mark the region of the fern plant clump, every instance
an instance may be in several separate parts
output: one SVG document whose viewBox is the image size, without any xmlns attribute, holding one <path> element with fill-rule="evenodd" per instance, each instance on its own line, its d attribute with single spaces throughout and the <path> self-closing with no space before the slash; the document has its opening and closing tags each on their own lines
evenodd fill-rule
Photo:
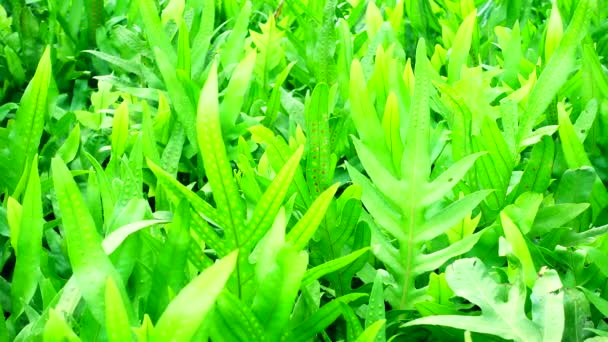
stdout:
<svg viewBox="0 0 608 342">
<path fill-rule="evenodd" d="M 608 2 L 604 0 L 506 1 L 462 0 L 251 0 L 247 1 L 113 0 L 21 1 L 0 2 L 0 309 L 0 341 L 342 341 L 365 342 L 400 341 L 602 341 L 608 338 L 608 63 Z"/>
</svg>

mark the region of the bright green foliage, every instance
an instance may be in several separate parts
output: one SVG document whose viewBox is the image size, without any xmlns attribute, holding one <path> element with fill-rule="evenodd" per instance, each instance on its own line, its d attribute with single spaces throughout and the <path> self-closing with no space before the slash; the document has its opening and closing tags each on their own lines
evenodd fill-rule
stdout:
<svg viewBox="0 0 608 342">
<path fill-rule="evenodd" d="M 534 127 L 539 117 L 546 109 L 561 86 L 565 83 L 574 63 L 574 55 L 577 47 L 585 36 L 589 20 L 597 7 L 597 0 L 588 0 L 578 2 L 570 23 L 558 45 L 529 95 L 528 104 L 525 115 L 521 118 L 519 135 L 517 136 L 521 142 L 530 132 Z"/>
<path fill-rule="evenodd" d="M 463 159 L 433 181 L 429 181 L 431 165 L 430 152 L 430 117 L 428 100 L 431 90 L 428 61 L 425 56 L 425 44 L 422 39 L 418 46 L 414 94 L 406 132 L 406 140 L 401 161 L 402 167 L 398 170 L 393 171 L 397 178 L 389 172 L 394 162 L 387 160 L 388 167 L 382 167 L 381 155 L 386 148 L 380 124 L 376 118 L 365 119 L 361 116 L 366 112 L 362 103 L 354 122 L 362 136 L 362 141 L 354 140 L 363 165 L 370 176 L 371 182 L 352 167 L 349 170 L 354 181 L 363 187 L 363 201 L 374 218 L 378 222 L 398 241 L 399 249 L 392 245 L 384 238 L 379 239 L 375 252 L 379 259 L 385 262 L 398 283 L 391 291 L 390 303 L 401 309 L 408 309 L 423 298 L 425 288 L 417 288 L 414 281 L 419 275 L 437 268 L 450 258 L 468 251 L 479 238 L 479 235 L 472 235 L 442 250 L 427 254 L 422 253 L 423 247 L 427 241 L 434 239 L 459 221 L 476 206 L 488 194 L 484 191 L 472 194 L 456 201 L 431 217 L 425 214 L 429 205 L 438 201 L 450 191 L 469 169 L 477 156 Z M 369 97 L 359 82 L 363 82 L 360 68 L 355 61 L 351 74 L 351 100 Z M 399 135 L 399 127 L 394 127 L 392 134 Z M 378 140 L 370 138 L 378 136 Z"/>
<path fill-rule="evenodd" d="M 104 291 L 106 284 L 106 279 L 111 278 L 124 302 L 127 302 L 126 291 L 117 271 L 104 251 L 94 222 L 86 207 L 81 194 L 68 169 L 61 159 L 53 158 L 52 165 L 53 181 L 65 231 L 68 252 L 76 281 L 86 301 L 93 303 L 105 303 Z M 106 312 L 103 304 L 92 307 L 92 313 L 100 323 L 105 321 Z M 130 309 L 127 313 L 130 322 L 135 316 Z"/>
<path fill-rule="evenodd" d="M 236 250 L 212 266 L 207 269 L 190 282 L 174 299 L 160 317 L 155 327 L 152 339 L 153 341 L 172 340 L 191 340 L 213 305 L 216 298 L 222 290 L 226 281 L 234 269 L 237 257 Z"/>
<path fill-rule="evenodd" d="M 528 287 L 533 287 L 535 280 L 537 271 L 523 235 L 530 231 L 532 223 L 542 200 L 542 195 L 535 193 L 524 193 L 518 198 L 514 204 L 507 207 L 500 213 L 500 219 L 505 237 L 511 246 L 513 253 L 520 261 L 524 276 L 524 281 Z"/>
<path fill-rule="evenodd" d="M 385 337 L 381 335 L 380 330 L 384 327 L 385 321 L 381 320 L 376 322 L 370 326 L 364 331 L 361 334 L 355 341 L 358 342 L 370 342 L 379 340 L 383 340 L 386 338 Z"/>
<path fill-rule="evenodd" d="M 108 330 L 108 341 L 127 341 L 131 339 L 131 334 L 127 312 L 125 305 L 116 286 L 111 278 L 108 278 L 105 289 L 106 321 L 106 326 Z"/>
<path fill-rule="evenodd" d="M 492 277 L 487 267 L 480 259 L 459 259 L 447 268 L 446 276 L 448 283 L 456 295 L 464 298 L 479 306 L 482 312 L 481 316 L 456 316 L 452 315 L 432 316 L 422 318 L 406 324 L 410 326 L 416 324 L 433 324 L 447 326 L 494 335 L 516 341 L 553 341 L 560 338 L 564 329 L 563 318 L 563 295 L 560 291 L 562 285 L 556 272 L 552 271 L 545 272 L 534 287 L 531 295 L 533 316 L 531 321 L 523 314 L 526 296 L 525 286 L 522 277 L 518 277 L 515 283 L 508 287 L 502 286 Z"/>
<path fill-rule="evenodd" d="M 22 188 L 24 183 L 20 181 L 21 174 L 29 174 L 28 164 L 37 152 L 37 147 L 40 143 L 46 120 L 49 115 L 48 110 L 51 101 L 50 90 L 52 83 L 50 48 L 47 48 L 40 61 L 36 73 L 23 94 L 19 108 L 16 113 L 14 123 L 4 140 L 5 144 L 0 152 L 0 172 L 3 176 L 0 182 L 0 186 L 10 192 L 20 191 L 18 183 Z"/>
<path fill-rule="evenodd" d="M 37 1 L 11 0 L 0 3 L 0 309 L 0 341 L 375 341 L 597 341 L 608 337 L 608 241 L 608 2 L 604 0 L 507 1 L 395 0 L 202 0 L 99 0 Z"/>
<path fill-rule="evenodd" d="M 43 218 L 41 195 L 41 188 L 38 167 L 37 158 L 35 157 L 31 166 L 23 201 L 20 211 L 19 220 L 11 228 L 11 236 L 15 237 L 15 242 L 13 246 L 16 256 L 18 257 L 15 265 L 13 286 L 11 288 L 11 297 L 13 305 L 13 310 L 12 314 L 16 317 L 20 316 L 27 305 L 34 295 L 38 284 L 38 279 L 40 275 L 41 254 L 42 250 Z"/>
<path fill-rule="evenodd" d="M 269 80 L 270 72 L 279 65 L 284 53 L 280 45 L 281 39 L 284 33 L 277 27 L 274 16 L 270 15 L 265 23 L 259 23 L 260 32 L 250 30 L 251 39 L 259 53 L 259 55 L 256 61 L 256 74 L 262 78 L 258 80 L 264 88 Z"/>
<path fill-rule="evenodd" d="M 80 340 L 76 334 L 74 333 L 60 313 L 54 310 L 51 310 L 50 316 L 45 328 L 43 341 L 55 341 L 60 340 L 74 342 Z"/>
<path fill-rule="evenodd" d="M 365 319 L 366 330 L 372 331 L 376 330 L 375 341 L 384 341 L 386 338 L 386 333 L 384 325 L 385 319 L 384 290 L 382 280 L 382 271 L 378 271 L 374 280 L 372 289 L 370 293 L 370 298 Z M 377 325 L 381 322 L 383 323 L 379 326 Z"/>
</svg>

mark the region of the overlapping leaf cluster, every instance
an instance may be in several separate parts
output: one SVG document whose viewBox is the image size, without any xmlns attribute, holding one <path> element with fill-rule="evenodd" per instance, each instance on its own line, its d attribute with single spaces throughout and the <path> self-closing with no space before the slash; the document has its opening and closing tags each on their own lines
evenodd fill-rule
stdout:
<svg viewBox="0 0 608 342">
<path fill-rule="evenodd" d="M 608 337 L 608 238 L 608 63 L 608 3 L 604 0 L 507 1 L 391 0 L 135 1 L 70 0 L 61 2 L 12 0 L 0 3 L 0 303 L 0 341 L 396 341 L 400 340 L 483 341 L 595 341 Z"/>
</svg>

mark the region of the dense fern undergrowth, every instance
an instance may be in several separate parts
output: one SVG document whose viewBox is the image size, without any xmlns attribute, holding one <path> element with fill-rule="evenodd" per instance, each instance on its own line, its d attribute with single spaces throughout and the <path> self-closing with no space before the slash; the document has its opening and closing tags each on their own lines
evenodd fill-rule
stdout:
<svg viewBox="0 0 608 342">
<path fill-rule="evenodd" d="M 502 341 L 540 342 L 608 340 L 608 17 L 606 0 L 133 0 L 0 0 L 0 309 L 0 341 Z"/>
</svg>

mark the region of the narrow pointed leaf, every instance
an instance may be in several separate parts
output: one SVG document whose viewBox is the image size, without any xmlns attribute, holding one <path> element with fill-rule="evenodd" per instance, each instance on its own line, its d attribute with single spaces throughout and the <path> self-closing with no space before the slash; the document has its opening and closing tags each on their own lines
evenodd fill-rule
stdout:
<svg viewBox="0 0 608 342">
<path fill-rule="evenodd" d="M 223 289 L 225 284 L 235 267 L 237 256 L 237 252 L 235 251 L 204 271 L 188 284 L 173 300 L 164 312 L 155 326 L 152 341 L 183 341 L 190 340 L 194 335 L 207 316 L 214 304 L 217 297 Z"/>
<path fill-rule="evenodd" d="M 51 310 L 50 316 L 45 326 L 43 340 L 45 342 L 61 341 L 76 342 L 81 341 L 65 320 L 61 313 L 55 310 Z"/>
<path fill-rule="evenodd" d="M 280 208 L 283 203 L 294 175 L 298 167 L 303 151 L 302 147 L 295 152 L 287 162 L 259 200 L 253 213 L 247 225 L 247 236 L 245 242 L 252 249 L 272 225 Z"/>
<path fill-rule="evenodd" d="M 511 198 L 516 198 L 523 193 L 527 191 L 531 191 L 539 193 L 544 193 L 549 185 L 551 180 L 551 173 L 553 168 L 554 152 L 554 143 L 550 136 L 543 136 L 540 142 L 536 144 L 532 150 L 529 161 L 525 168 L 519 184 L 517 186 L 512 192 Z"/>
<path fill-rule="evenodd" d="M 310 269 L 305 272 L 304 276 L 301 286 L 304 287 L 308 285 L 314 281 L 326 275 L 337 271 L 347 266 L 356 260 L 362 255 L 370 249 L 368 248 L 363 248 L 347 255 L 327 262 L 323 264 Z"/>
<path fill-rule="evenodd" d="M 188 201 L 197 212 L 212 223 L 221 226 L 225 223 L 220 218 L 216 210 L 210 204 L 206 202 L 186 187 L 180 183 L 155 164 L 150 160 L 146 163 L 158 179 L 174 197 L 187 199 Z"/>
<path fill-rule="evenodd" d="M 436 215 L 427 220 L 422 226 L 418 228 L 419 232 L 416 236 L 416 240 L 422 242 L 436 237 L 450 228 L 459 222 L 477 206 L 491 191 L 483 190 L 467 196 L 451 204 Z"/>
<path fill-rule="evenodd" d="M 374 331 L 374 338 L 368 338 L 369 341 L 381 342 L 386 340 L 386 331 L 384 324 L 386 321 L 385 317 L 386 313 L 385 314 L 386 309 L 384 299 L 384 294 L 383 277 L 381 271 L 377 271 L 373 284 L 370 296 L 365 319 L 365 325 L 366 329 L 362 335 L 357 340 L 361 339 L 363 335 L 368 335 L 371 337 Z"/>
<path fill-rule="evenodd" d="M 274 135 L 271 130 L 263 126 L 254 126 L 249 129 L 252 134 L 253 140 L 259 143 L 263 143 L 266 148 L 266 152 L 274 170 L 277 172 L 282 168 L 295 151 L 292 150 L 282 137 Z M 309 204 L 311 201 L 309 190 L 302 169 L 298 167 L 294 176 L 294 184 L 299 196 L 300 196 L 305 204 Z"/>
<path fill-rule="evenodd" d="M 179 80 L 175 67 L 165 52 L 157 46 L 154 50 L 157 64 L 162 76 L 177 117 L 185 131 L 189 142 L 197 147 L 196 130 L 196 108 L 193 100 L 188 94 L 187 89 L 185 84 Z M 149 0 L 140 0 L 144 2 Z"/>
<path fill-rule="evenodd" d="M 151 0 L 138 0 L 137 4 L 139 12 L 144 24 L 144 29 L 147 36 L 147 40 L 152 48 L 158 47 L 169 59 L 172 63 L 176 62 L 177 58 L 171 44 L 169 39 L 162 28 L 161 20 L 157 10 L 155 2 Z"/>
<path fill-rule="evenodd" d="M 415 81 L 413 100 L 407 130 L 405 147 L 402 162 L 402 172 L 403 178 L 409 184 L 408 197 L 405 201 L 413 205 L 418 202 L 413 197 L 418 195 L 418 189 L 423 192 L 422 186 L 427 183 L 431 168 L 430 151 L 429 143 L 430 139 L 430 112 L 429 103 L 431 88 L 428 61 L 426 57 L 426 45 L 422 38 L 418 44 L 416 51 Z"/>
<path fill-rule="evenodd" d="M 301 281 L 308 263 L 308 255 L 305 251 L 300 251 L 298 246 L 291 246 L 287 245 L 279 250 L 274 259 L 274 266 L 266 275 L 262 283 L 265 285 L 258 290 L 251 306 L 253 312 L 259 320 L 265 332 L 266 337 L 270 340 L 278 341 L 289 321 L 289 318 L 297 295 L 300 288 Z"/>
<path fill-rule="evenodd" d="M 338 184 L 332 186 L 325 191 L 315 200 L 306 213 L 289 232 L 286 238 L 286 241 L 292 244 L 297 249 L 301 249 L 306 246 L 321 222 L 329 206 L 338 187 Z"/>
<path fill-rule="evenodd" d="M 105 292 L 106 320 L 106 328 L 108 332 L 108 341 L 114 342 L 127 341 L 132 340 L 127 311 L 124 304 L 129 305 L 131 303 L 124 303 L 118 290 L 112 279 L 113 278 L 108 278 L 106 285 Z"/>
<path fill-rule="evenodd" d="M 486 153 L 480 152 L 464 157 L 445 171 L 428 185 L 428 191 L 423 200 L 422 201 L 423 204 L 428 205 L 438 201 L 450 191 L 455 186 L 458 181 L 462 180 L 465 175 L 473 165 L 478 157 Z"/>
<path fill-rule="evenodd" d="M 466 64 L 473 36 L 473 32 L 475 27 L 475 20 L 478 12 L 475 10 L 468 14 L 458 29 L 454 38 L 454 44 L 453 44 L 448 65 L 448 82 L 452 83 L 460 79 L 460 72 L 462 67 L 466 67 Z"/>
<path fill-rule="evenodd" d="M 6 154 L 9 159 L 0 164 L 0 172 L 3 176 L 0 179 L 0 188 L 8 188 L 11 192 L 14 191 L 21 176 L 25 170 L 26 163 L 32 159 L 38 150 L 48 112 L 49 104 L 49 89 L 53 81 L 52 77 L 51 52 L 50 47 L 47 47 L 42 55 L 33 78 L 25 90 L 19 104 L 19 108 L 15 116 L 15 121 L 14 125 L 10 131 L 8 139 L 10 146 L 2 147 L 0 154 Z"/>
<path fill-rule="evenodd" d="M 320 83 L 314 89 L 309 103 L 306 109 L 307 142 L 306 167 L 306 175 L 310 191 L 316 196 L 322 192 L 329 185 L 330 181 L 329 177 L 331 170 L 328 168 L 333 167 L 330 163 L 330 141 L 328 104 L 329 88 L 325 83 Z"/>
<path fill-rule="evenodd" d="M 197 127 L 198 143 L 208 179 L 213 192 L 213 197 L 216 203 L 218 213 L 222 219 L 228 240 L 233 248 L 241 247 L 242 241 L 241 232 L 244 226 L 245 208 L 236 183 L 232 176 L 232 170 L 226 154 L 226 149 L 222 135 L 219 117 L 218 90 L 216 64 L 214 63 L 201 93 L 198 106 Z"/>
<path fill-rule="evenodd" d="M 105 323 L 105 294 L 105 285 L 109 276 L 116 284 L 124 303 L 128 302 L 126 291 L 117 271 L 102 248 L 102 240 L 98 233 L 93 220 L 83 201 L 80 191 L 69 170 L 60 158 L 56 157 L 52 161 L 52 170 L 54 186 L 62 215 L 62 221 L 65 233 L 65 238 L 67 243 L 68 253 L 75 278 L 85 300 L 90 304 L 89 308 L 98 322 Z M 130 322 L 135 318 L 132 309 L 127 311 Z"/>
<path fill-rule="evenodd" d="M 247 30 L 251 15 L 252 5 L 250 1 L 247 1 L 240 10 L 234 26 L 225 44 L 224 44 L 220 58 L 222 66 L 226 68 L 240 60 L 243 53 L 243 47 L 245 39 L 247 35 Z"/>
<path fill-rule="evenodd" d="M 513 249 L 515 254 L 521 262 L 524 270 L 526 284 L 530 287 L 533 285 L 536 277 L 536 269 L 529 250 L 526 244 L 526 242 L 520 230 L 514 223 L 507 213 L 502 212 L 500 216 L 504 232 L 506 237 Z"/>
<path fill-rule="evenodd" d="M 113 120 L 112 134 L 111 138 L 112 142 L 112 154 L 114 158 L 120 158 L 124 153 L 126 148 L 126 144 L 128 139 L 129 129 L 129 114 L 127 102 L 126 101 L 121 103 L 115 112 Z"/>
<path fill-rule="evenodd" d="M 235 125 L 245 99 L 245 95 L 248 89 L 254 66 L 255 66 L 256 54 L 255 50 L 253 50 L 237 65 L 232 74 L 224 95 L 220 110 L 221 125 L 224 130 L 229 130 Z"/>
<path fill-rule="evenodd" d="M 588 24 L 591 18 L 597 10 L 597 0 L 583 0 L 578 2 L 570 23 L 567 28 L 558 46 L 554 51 L 549 61 L 540 76 L 534 87 L 528 96 L 528 106 L 525 114 L 521 117 L 519 137 L 519 141 L 523 141 L 523 139 L 529 135 L 536 124 L 538 119 L 544 112 L 559 90 L 568 79 L 570 73 L 574 65 L 574 55 L 583 38 L 587 35 Z"/>
<path fill-rule="evenodd" d="M 38 285 L 38 279 L 41 275 L 40 266 L 41 262 L 43 227 L 43 212 L 40 179 L 38 173 L 38 166 L 37 157 L 35 157 L 31 166 L 21 212 L 19 233 L 17 239 L 17 245 L 15 249 L 16 255 L 16 259 L 11 289 L 12 312 L 15 317 L 19 317 L 34 295 Z"/>
<path fill-rule="evenodd" d="M 390 155 L 386 146 L 382 127 L 375 110 L 370 100 L 361 65 L 358 60 L 353 60 L 350 77 L 350 97 L 352 112 L 352 118 L 362 141 L 367 145 L 380 160 L 383 165 L 392 165 L 389 159 Z M 396 173 L 390 168 L 388 172 Z"/>
<path fill-rule="evenodd" d="M 353 293 L 338 298 L 322 306 L 321 308 L 305 321 L 293 328 L 287 340 L 292 341 L 307 341 L 312 338 L 317 334 L 321 332 L 338 318 L 341 313 L 341 309 L 340 302 L 345 304 L 366 296 L 365 294 L 357 293 Z"/>
</svg>

